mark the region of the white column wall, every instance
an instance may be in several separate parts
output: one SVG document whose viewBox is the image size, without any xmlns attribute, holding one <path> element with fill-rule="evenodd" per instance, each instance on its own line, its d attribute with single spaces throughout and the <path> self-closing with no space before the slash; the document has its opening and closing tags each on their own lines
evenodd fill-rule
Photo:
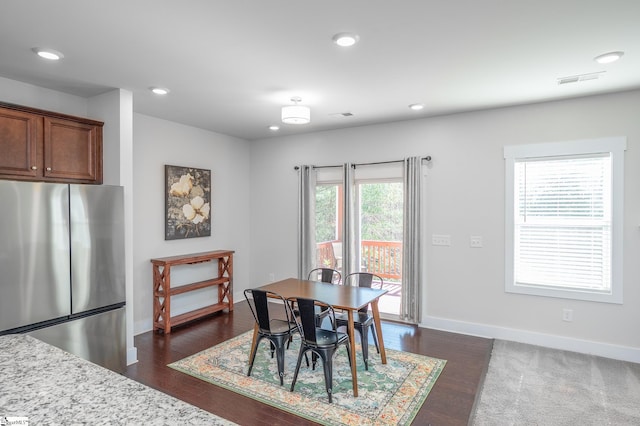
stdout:
<svg viewBox="0 0 640 426">
<path fill-rule="evenodd" d="M 103 183 L 109 185 L 118 185 L 124 188 L 125 257 L 126 307 L 126 331 L 127 365 L 137 362 L 137 350 L 134 345 L 133 313 L 135 308 L 133 301 L 133 281 L 132 254 L 134 249 L 132 224 L 133 218 L 133 172 L 132 168 L 133 160 L 133 96 L 131 92 L 121 89 L 117 89 L 89 99 L 88 112 L 90 116 L 98 117 L 104 122 L 103 135 Z"/>
</svg>

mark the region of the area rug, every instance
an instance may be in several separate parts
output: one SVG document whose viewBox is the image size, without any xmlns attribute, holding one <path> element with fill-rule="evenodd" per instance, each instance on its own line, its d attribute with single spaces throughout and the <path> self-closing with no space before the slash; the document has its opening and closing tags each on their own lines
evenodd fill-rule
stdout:
<svg viewBox="0 0 640 426">
<path fill-rule="evenodd" d="M 340 348 L 334 359 L 333 403 L 329 403 L 324 384 L 324 375 L 320 362 L 314 371 L 303 362 L 299 373 L 294 392 L 289 391 L 295 368 L 300 341 L 296 336 L 286 352 L 284 385 L 280 386 L 275 358 L 270 357 L 269 342 L 264 338 L 259 345 L 251 376 L 247 377 L 248 359 L 252 337 L 252 330 L 237 337 L 169 365 L 174 369 L 307 419 L 326 425 L 409 425 L 426 399 L 436 380 L 444 368 L 447 361 L 420 355 L 386 349 L 387 364 L 382 364 L 374 346 L 370 350 L 369 370 L 365 371 L 360 346 L 356 347 L 358 387 L 359 397 L 353 398 L 351 373 L 345 348 Z"/>
</svg>

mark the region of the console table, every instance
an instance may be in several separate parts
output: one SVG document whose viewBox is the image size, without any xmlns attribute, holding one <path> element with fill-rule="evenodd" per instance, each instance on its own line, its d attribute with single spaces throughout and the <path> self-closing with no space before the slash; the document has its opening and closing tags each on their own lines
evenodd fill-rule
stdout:
<svg viewBox="0 0 640 426">
<path fill-rule="evenodd" d="M 233 251 L 227 250 L 212 251 L 160 258 L 150 260 L 153 266 L 153 332 L 162 330 L 165 334 L 169 334 L 172 327 L 224 309 L 233 310 Z M 208 287 L 217 287 L 218 299 L 217 303 L 183 314 L 171 317 L 171 296 L 184 293 Z M 216 275 L 210 279 L 171 288 L 170 272 L 172 267 L 182 265 L 190 265 L 213 261 L 217 259 L 217 266 Z"/>
</svg>

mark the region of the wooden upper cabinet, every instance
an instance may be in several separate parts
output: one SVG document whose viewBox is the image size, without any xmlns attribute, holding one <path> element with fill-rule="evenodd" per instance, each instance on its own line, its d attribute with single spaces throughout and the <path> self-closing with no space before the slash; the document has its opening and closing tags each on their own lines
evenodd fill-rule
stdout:
<svg viewBox="0 0 640 426">
<path fill-rule="evenodd" d="M 19 106 L 0 103 L 0 178 L 5 179 L 79 183 L 101 184 L 103 179 L 102 164 L 102 122 Z"/>
<path fill-rule="evenodd" d="M 102 155 L 102 151 L 98 152 L 102 144 L 98 144 L 98 133 L 99 127 L 93 125 L 66 120 L 44 117 L 44 177 L 59 179 L 70 179 L 96 182 L 102 179 L 102 172 L 98 160 Z"/>
<path fill-rule="evenodd" d="M 18 111 L 0 108 L 0 174 L 18 177 L 35 178 L 39 173 L 37 163 L 38 131 L 39 118 L 34 115 Z"/>
</svg>

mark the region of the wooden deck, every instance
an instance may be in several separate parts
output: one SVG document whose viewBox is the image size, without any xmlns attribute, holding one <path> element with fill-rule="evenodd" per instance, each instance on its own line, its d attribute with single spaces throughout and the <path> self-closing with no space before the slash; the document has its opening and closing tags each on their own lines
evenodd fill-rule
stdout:
<svg viewBox="0 0 640 426">
<path fill-rule="evenodd" d="M 236 304 L 233 313 L 219 312 L 208 317 L 173 329 L 171 334 L 166 335 L 149 332 L 134 337 L 140 362 L 128 367 L 124 374 L 128 377 L 242 425 L 270 426 L 279 425 L 291 426 L 316 424 L 309 421 L 171 369 L 166 365 L 229 339 L 253 328 L 254 321 L 245 300 Z M 401 350 L 446 359 L 447 364 L 414 421 L 413 425 L 467 425 L 474 409 L 488 366 L 493 340 L 421 328 L 410 325 L 383 321 L 383 333 L 387 349 Z"/>
</svg>

